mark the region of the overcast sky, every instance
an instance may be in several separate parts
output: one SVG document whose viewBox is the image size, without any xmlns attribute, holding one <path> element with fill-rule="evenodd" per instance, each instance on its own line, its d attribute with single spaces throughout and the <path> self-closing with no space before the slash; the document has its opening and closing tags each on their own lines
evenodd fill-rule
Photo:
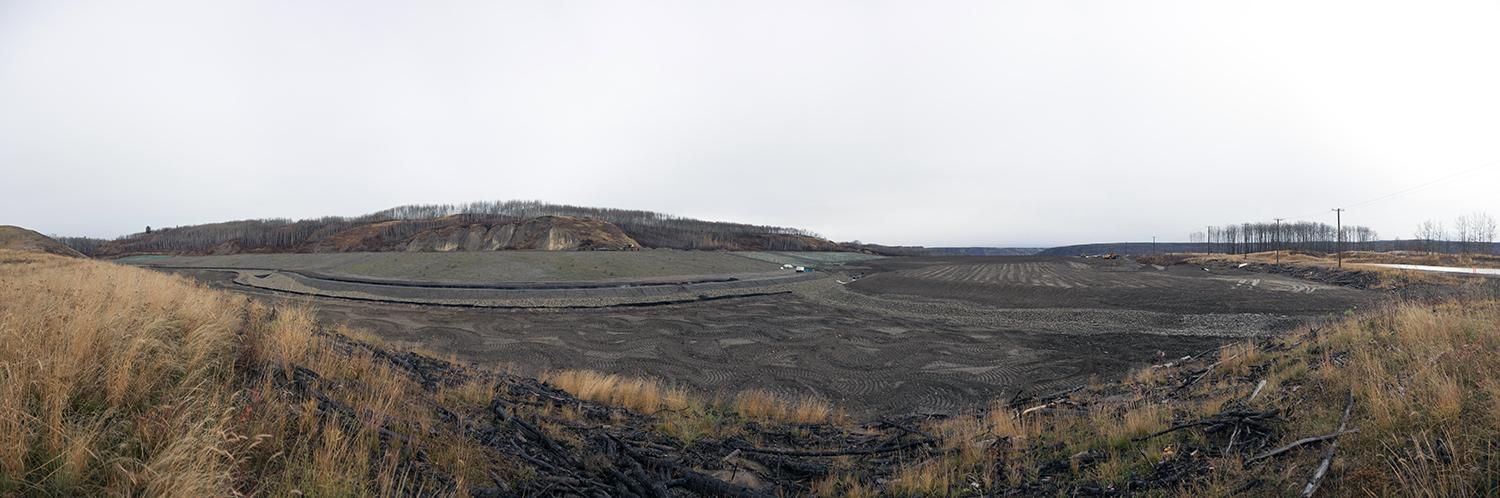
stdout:
<svg viewBox="0 0 1500 498">
<path fill-rule="evenodd" d="M 1483 210 L 1500 216 L 1500 2 L 917 1 L 406 1 L 80 2 L 0 0 L 0 221 L 49 233 L 114 237 L 144 228 L 249 218 L 355 215 L 401 204 L 516 199 L 651 210 L 699 218 L 804 227 L 838 240 L 930 245 L 1046 245 L 1093 241 L 1178 239 L 1205 225 L 1286 217 L 1332 221 L 1329 210 L 1453 176 L 1427 188 L 1349 209 L 1344 221 L 1370 225 L 1386 237 L 1410 238 L 1417 221 Z"/>
</svg>

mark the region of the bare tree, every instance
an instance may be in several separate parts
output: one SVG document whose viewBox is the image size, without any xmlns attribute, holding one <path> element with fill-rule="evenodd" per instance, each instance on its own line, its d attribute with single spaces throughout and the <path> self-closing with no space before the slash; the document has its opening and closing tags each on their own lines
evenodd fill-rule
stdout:
<svg viewBox="0 0 1500 498">
<path fill-rule="evenodd" d="M 1427 253 L 1435 253 L 1442 250 L 1440 244 L 1446 237 L 1444 226 L 1442 222 L 1429 219 L 1418 225 L 1415 234 L 1415 238 L 1419 239 L 1421 246 Z"/>
<path fill-rule="evenodd" d="M 1491 252 L 1497 235 L 1497 226 L 1495 218 L 1484 212 L 1476 212 L 1470 215 L 1470 225 L 1474 235 L 1474 242 L 1482 248 L 1486 252 Z"/>
<path fill-rule="evenodd" d="M 1454 236 L 1458 236 L 1458 251 L 1462 254 L 1469 254 L 1475 250 L 1475 244 L 1479 238 L 1479 220 L 1475 218 L 1476 214 L 1464 214 L 1454 221 Z"/>
</svg>

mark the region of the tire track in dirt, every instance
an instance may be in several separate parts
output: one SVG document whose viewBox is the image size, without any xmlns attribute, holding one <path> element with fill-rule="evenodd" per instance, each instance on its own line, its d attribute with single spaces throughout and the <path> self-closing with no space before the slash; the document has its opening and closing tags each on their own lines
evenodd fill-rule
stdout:
<svg viewBox="0 0 1500 498">
<path fill-rule="evenodd" d="M 827 397 L 854 415 L 957 411 L 979 407 L 1023 389 L 1034 392 L 1078 385 L 1094 375 L 1114 376 L 1164 355 L 1177 356 L 1197 353 L 1225 339 L 1192 334 L 1242 335 L 1263 333 L 1298 322 L 1296 318 L 1228 313 L 1187 314 L 1115 308 L 1056 308 L 999 307 L 962 299 L 934 299 L 857 288 L 896 272 L 886 270 L 846 286 L 829 279 L 798 283 L 789 294 L 643 308 L 544 310 L 467 309 L 313 298 L 322 319 L 346 322 L 393 341 L 415 342 L 436 352 L 487 365 L 512 365 L 523 375 L 563 369 L 587 369 L 660 378 L 712 396 L 758 387 L 787 395 L 814 394 Z M 1058 293 L 1115 292 L 1109 289 L 1057 286 L 1082 269 L 1054 261 L 1039 265 L 946 263 L 899 269 L 932 272 L 989 289 L 1021 286 L 996 283 L 1028 281 L 1026 292 Z M 216 285 L 234 287 L 228 275 L 203 272 L 194 275 Z M 1051 286 L 1028 284 L 1043 270 L 1063 276 Z M 1136 277 L 1113 275 L 1095 268 L 1101 282 Z M 282 299 L 281 295 L 241 289 L 261 298 Z M 1257 289 L 1241 294 L 1270 294 Z"/>
</svg>

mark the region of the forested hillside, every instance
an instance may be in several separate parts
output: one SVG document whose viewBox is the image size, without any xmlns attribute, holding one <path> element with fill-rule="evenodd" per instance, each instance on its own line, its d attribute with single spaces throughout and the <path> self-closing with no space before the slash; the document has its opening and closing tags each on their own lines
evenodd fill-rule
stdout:
<svg viewBox="0 0 1500 498">
<path fill-rule="evenodd" d="M 326 252 L 416 250 L 426 251 L 524 249 L 617 249 L 650 248 L 747 250 L 853 250 L 852 246 L 838 245 L 802 229 L 699 220 L 646 211 L 555 205 L 531 200 L 432 205 L 406 205 L 356 217 L 327 217 L 301 220 L 275 219 L 248 220 L 154 229 L 113 240 L 67 237 L 58 239 L 91 257 L 146 253 L 197 254 L 228 254 L 244 252 Z M 532 229 L 524 244 L 494 239 L 494 234 L 508 234 L 505 227 L 515 230 Z M 554 239 L 565 240 L 563 244 L 545 242 Z M 471 240 L 470 233 L 479 233 L 479 239 Z"/>
</svg>

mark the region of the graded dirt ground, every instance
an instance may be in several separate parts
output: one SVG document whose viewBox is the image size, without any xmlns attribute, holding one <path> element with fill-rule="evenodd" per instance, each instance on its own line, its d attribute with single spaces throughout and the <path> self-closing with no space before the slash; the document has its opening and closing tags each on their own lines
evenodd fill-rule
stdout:
<svg viewBox="0 0 1500 498">
<path fill-rule="evenodd" d="M 727 252 L 656 249 L 633 251 L 503 251 L 438 253 L 424 252 L 391 252 L 292 254 L 243 254 L 220 256 L 133 256 L 120 259 L 122 263 L 175 267 L 305 270 L 337 275 L 399 280 L 474 283 L 513 281 L 533 282 L 550 281 L 583 281 L 693 275 L 725 274 L 770 271 L 778 268 L 781 264 L 749 258 Z"/>
<path fill-rule="evenodd" d="M 761 388 L 788 395 L 812 394 L 834 401 L 854 414 L 954 413 L 1017 394 L 1059 391 L 1099 378 L 1110 379 L 1144 364 L 1200 353 L 1231 338 L 1272 335 L 1379 300 L 1381 293 L 1348 289 L 1279 276 L 1185 267 L 1164 269 L 1122 261 L 1021 257 L 878 258 L 847 262 L 833 271 L 794 275 L 796 280 L 772 280 L 776 293 L 757 293 L 749 280 L 747 295 L 694 303 L 582 309 L 490 309 L 362 301 L 336 297 L 311 297 L 323 318 L 370 330 L 388 340 L 484 364 L 507 366 L 527 375 L 563 369 L 585 369 L 656 378 L 711 394 Z M 214 284 L 276 299 L 310 298 L 235 283 L 236 271 L 178 270 Z M 729 257 L 764 265 L 768 262 L 722 253 L 674 253 L 701 261 Z M 443 290 L 396 286 L 390 297 L 433 295 Z M 311 265 L 296 258 L 323 258 L 331 255 L 290 255 L 252 262 Z M 468 262 L 447 258 L 464 254 L 442 254 L 425 264 L 461 268 Z M 577 253 L 608 259 L 609 253 Z"/>
<path fill-rule="evenodd" d="M 936 257 L 892 258 L 865 262 L 874 274 L 849 286 L 859 292 L 880 295 L 901 295 L 960 300 L 983 305 L 1008 308 L 1055 308 L 1130 309 L 1184 314 L 1195 313 L 1266 313 L 1291 314 L 1339 311 L 1342 306 L 1359 303 L 1366 294 L 1356 290 L 1287 277 L 1230 268 L 1209 270 L 1193 265 L 1154 266 L 1123 259 L 1052 257 Z"/>
</svg>

